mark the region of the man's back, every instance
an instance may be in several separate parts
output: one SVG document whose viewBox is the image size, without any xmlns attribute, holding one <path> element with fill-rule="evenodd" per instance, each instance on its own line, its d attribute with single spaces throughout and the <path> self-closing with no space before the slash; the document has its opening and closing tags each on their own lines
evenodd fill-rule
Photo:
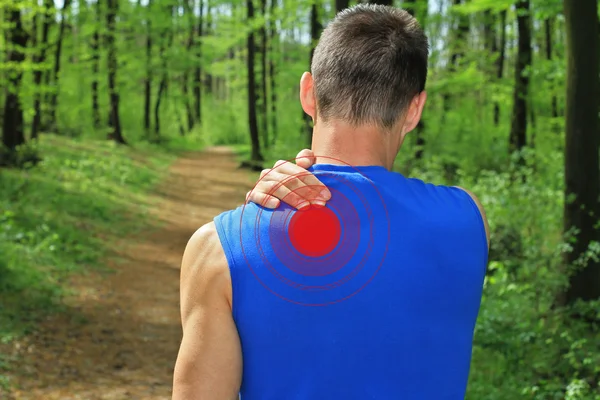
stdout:
<svg viewBox="0 0 600 400">
<path fill-rule="evenodd" d="M 469 370 L 472 337 L 480 302 L 487 257 L 487 243 L 482 217 L 470 196 L 461 189 L 435 186 L 388 171 L 382 167 L 359 167 L 316 165 L 313 169 L 318 178 L 330 188 L 332 196 L 326 207 L 334 213 L 341 229 L 339 241 L 329 254 L 318 257 L 307 256 L 290 237 L 289 224 L 296 212 L 284 206 L 272 212 L 252 204 L 221 214 L 214 221 L 230 269 L 233 298 L 233 314 L 242 346 L 243 371 L 241 392 L 243 400 L 334 399 L 463 399 Z"/>
</svg>

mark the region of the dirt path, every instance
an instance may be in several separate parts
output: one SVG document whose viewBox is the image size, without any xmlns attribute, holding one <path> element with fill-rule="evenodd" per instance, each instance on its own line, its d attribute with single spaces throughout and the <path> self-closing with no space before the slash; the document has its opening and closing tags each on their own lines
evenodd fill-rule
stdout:
<svg viewBox="0 0 600 400">
<path fill-rule="evenodd" d="M 158 231 L 145 233 L 137 237 L 123 238 L 124 249 L 118 252 L 126 261 L 115 264 L 108 260 L 117 272 L 106 277 L 95 275 L 74 278 L 73 283 L 80 295 L 67 301 L 71 311 L 66 315 L 51 318 L 42 324 L 40 333 L 19 343 L 22 361 L 18 367 L 19 376 L 14 378 L 21 388 L 8 397 L 12 399 L 60 400 L 170 399 L 172 374 L 181 335 L 179 316 L 179 265 L 187 240 L 196 229 L 222 211 L 238 206 L 251 186 L 250 176 L 246 171 L 238 170 L 231 153 L 226 148 L 211 148 L 204 152 L 179 159 L 171 169 L 167 179 L 156 192 L 157 202 L 151 213 L 165 223 Z"/>
</svg>

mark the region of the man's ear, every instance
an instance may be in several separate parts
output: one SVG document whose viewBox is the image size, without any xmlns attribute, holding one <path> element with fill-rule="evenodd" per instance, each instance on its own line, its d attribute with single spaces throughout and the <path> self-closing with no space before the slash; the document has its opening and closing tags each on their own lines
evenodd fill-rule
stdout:
<svg viewBox="0 0 600 400">
<path fill-rule="evenodd" d="M 302 76 L 300 82 L 300 101 L 304 112 L 310 116 L 314 120 L 316 116 L 316 101 L 314 93 L 314 82 L 312 76 L 309 72 L 305 72 Z"/>
<path fill-rule="evenodd" d="M 421 92 L 413 98 L 409 106 L 403 128 L 404 133 L 407 133 L 415 129 L 421 118 L 423 109 L 427 99 L 427 94 L 424 90 L 423 92 Z"/>
</svg>

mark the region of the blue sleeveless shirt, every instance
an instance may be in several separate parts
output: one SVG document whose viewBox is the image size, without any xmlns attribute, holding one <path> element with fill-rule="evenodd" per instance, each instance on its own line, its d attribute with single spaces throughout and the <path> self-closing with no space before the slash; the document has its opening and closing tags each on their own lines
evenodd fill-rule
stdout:
<svg viewBox="0 0 600 400">
<path fill-rule="evenodd" d="M 268 210 L 252 203 L 218 215 L 214 221 L 230 268 L 233 294 L 233 316 L 240 336 L 243 359 L 241 400 L 463 400 L 465 395 L 470 365 L 474 328 L 480 305 L 487 260 L 487 242 L 482 217 L 471 197 L 461 189 L 425 183 L 376 166 L 356 167 L 319 164 L 310 168 L 333 194 L 326 208 L 333 212 L 341 228 L 339 241 L 328 254 L 308 257 L 291 244 L 288 226 L 296 210 L 282 204 L 277 210 Z"/>
</svg>

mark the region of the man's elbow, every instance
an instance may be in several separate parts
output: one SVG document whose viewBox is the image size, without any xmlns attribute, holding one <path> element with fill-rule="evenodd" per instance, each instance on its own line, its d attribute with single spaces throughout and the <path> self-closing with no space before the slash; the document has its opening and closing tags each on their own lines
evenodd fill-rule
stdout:
<svg viewBox="0 0 600 400">
<path fill-rule="evenodd" d="M 239 394 L 233 396 L 225 395 L 227 396 L 222 398 L 223 394 L 215 392 L 208 392 L 200 387 L 198 377 L 194 380 L 183 377 L 176 377 L 174 381 L 172 400 L 239 400 Z"/>
<path fill-rule="evenodd" d="M 193 366 L 187 365 L 179 360 L 175 367 L 173 383 L 173 391 L 172 400 L 200 400 L 204 398 L 200 392 L 199 381 L 198 377 Z"/>
<path fill-rule="evenodd" d="M 200 400 L 201 398 L 200 394 L 194 390 L 193 384 L 179 383 L 180 384 L 174 384 L 172 400 Z"/>
</svg>

